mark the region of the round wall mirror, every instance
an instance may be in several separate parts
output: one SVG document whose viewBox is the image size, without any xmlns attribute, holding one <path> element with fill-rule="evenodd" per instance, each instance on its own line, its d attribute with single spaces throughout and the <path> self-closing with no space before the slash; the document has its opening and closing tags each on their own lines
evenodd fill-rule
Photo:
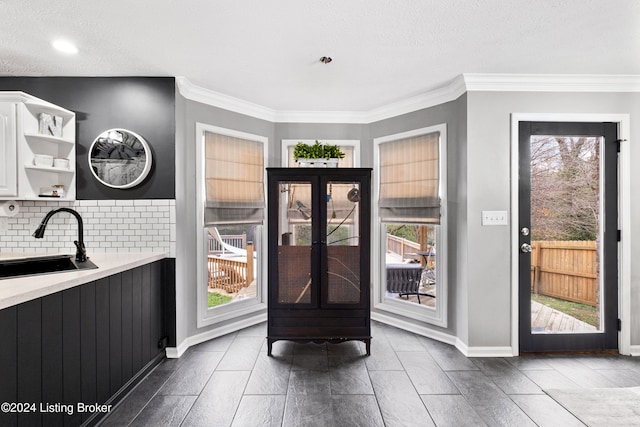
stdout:
<svg viewBox="0 0 640 427">
<path fill-rule="evenodd" d="M 100 134 L 91 145 L 89 153 L 89 163 L 91 171 L 97 180 L 109 187 L 123 189 L 134 187 L 138 185 L 146 178 L 150 171 L 152 162 L 152 155 L 148 144 L 141 136 L 131 131 L 123 129 L 110 129 Z"/>
</svg>

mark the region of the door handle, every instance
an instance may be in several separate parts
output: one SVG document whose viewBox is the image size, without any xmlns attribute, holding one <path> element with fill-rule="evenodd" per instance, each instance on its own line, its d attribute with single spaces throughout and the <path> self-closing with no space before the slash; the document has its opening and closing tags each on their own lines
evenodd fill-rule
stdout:
<svg viewBox="0 0 640 427">
<path fill-rule="evenodd" d="M 532 251 L 532 247 L 531 245 L 527 243 L 523 243 L 520 248 L 521 252 L 526 253 L 531 253 Z"/>
</svg>

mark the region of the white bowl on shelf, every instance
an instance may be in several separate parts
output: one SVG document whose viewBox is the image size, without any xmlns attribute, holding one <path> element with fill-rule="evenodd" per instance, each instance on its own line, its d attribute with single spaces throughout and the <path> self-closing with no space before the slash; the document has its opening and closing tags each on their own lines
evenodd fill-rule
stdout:
<svg viewBox="0 0 640 427">
<path fill-rule="evenodd" d="M 53 161 L 53 166 L 57 168 L 60 168 L 69 169 L 70 164 L 69 159 L 65 158 L 54 158 Z"/>
<path fill-rule="evenodd" d="M 54 161 L 53 156 L 40 154 L 34 154 L 33 164 L 36 166 L 45 167 L 52 167 Z"/>
</svg>

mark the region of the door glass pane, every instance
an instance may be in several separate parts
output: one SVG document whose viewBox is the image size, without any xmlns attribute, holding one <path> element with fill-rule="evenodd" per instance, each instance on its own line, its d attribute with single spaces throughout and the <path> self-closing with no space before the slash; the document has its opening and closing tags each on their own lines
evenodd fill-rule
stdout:
<svg viewBox="0 0 640 427">
<path fill-rule="evenodd" d="M 602 240 L 601 167 L 601 137 L 543 136 L 537 135 L 530 138 L 531 160 L 531 318 L 532 333 L 586 333 L 601 331 L 601 255 L 600 244 Z"/>
<path fill-rule="evenodd" d="M 310 182 L 292 182 L 279 183 L 280 197 L 278 222 L 279 226 L 278 260 L 277 302 L 287 304 L 311 304 L 311 260 L 312 228 L 311 224 L 312 210 L 312 191 Z"/>
<path fill-rule="evenodd" d="M 331 304 L 356 304 L 360 302 L 360 225 L 359 216 L 360 184 L 356 182 L 328 182 L 326 191 L 327 213 L 326 241 L 327 247 L 327 285 L 328 297 L 327 302 Z"/>
</svg>

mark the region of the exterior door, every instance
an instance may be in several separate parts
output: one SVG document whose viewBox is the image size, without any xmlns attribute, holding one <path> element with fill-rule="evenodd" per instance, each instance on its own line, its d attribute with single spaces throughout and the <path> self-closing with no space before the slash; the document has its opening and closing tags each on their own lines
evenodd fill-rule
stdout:
<svg viewBox="0 0 640 427">
<path fill-rule="evenodd" d="M 610 123 L 519 122 L 519 336 L 520 352 L 601 350 L 618 348 L 618 190 L 617 171 L 618 157 L 617 124 Z"/>
</svg>

